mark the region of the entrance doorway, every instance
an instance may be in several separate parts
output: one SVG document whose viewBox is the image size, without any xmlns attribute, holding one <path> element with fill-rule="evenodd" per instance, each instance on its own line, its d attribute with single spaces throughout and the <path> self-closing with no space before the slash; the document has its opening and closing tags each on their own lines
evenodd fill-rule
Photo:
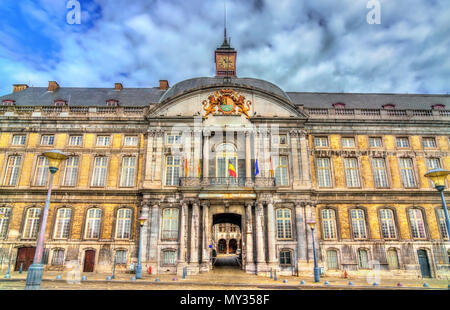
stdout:
<svg viewBox="0 0 450 310">
<path fill-rule="evenodd" d="M 84 263 L 83 272 L 92 272 L 94 271 L 95 261 L 95 250 L 86 250 L 85 253 Z"/>
<path fill-rule="evenodd" d="M 22 269 L 23 271 L 27 271 L 29 267 L 33 262 L 36 248 L 34 247 L 23 247 L 18 249 L 17 257 L 15 267 L 15 271 L 19 271 L 20 270 L 20 266 L 22 265 Z"/>
<path fill-rule="evenodd" d="M 419 264 L 420 266 L 421 274 L 423 278 L 431 278 L 431 272 L 428 257 L 427 252 L 424 250 L 419 250 L 417 251 Z"/>
<path fill-rule="evenodd" d="M 242 260 L 241 249 L 242 243 L 241 241 L 242 235 L 241 231 L 242 219 L 241 215 L 233 213 L 222 213 L 213 215 L 212 229 L 213 259 L 213 266 L 221 268 L 238 268 L 242 266 Z"/>
</svg>

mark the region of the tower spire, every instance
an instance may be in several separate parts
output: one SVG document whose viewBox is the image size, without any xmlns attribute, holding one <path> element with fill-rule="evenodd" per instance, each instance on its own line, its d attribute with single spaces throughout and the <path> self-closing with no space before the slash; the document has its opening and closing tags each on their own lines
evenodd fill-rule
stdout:
<svg viewBox="0 0 450 310">
<path fill-rule="evenodd" d="M 224 0 L 224 41 L 222 45 L 222 47 L 229 46 L 229 44 L 227 40 L 227 18 L 226 20 L 227 15 L 226 4 L 226 0 Z"/>
</svg>

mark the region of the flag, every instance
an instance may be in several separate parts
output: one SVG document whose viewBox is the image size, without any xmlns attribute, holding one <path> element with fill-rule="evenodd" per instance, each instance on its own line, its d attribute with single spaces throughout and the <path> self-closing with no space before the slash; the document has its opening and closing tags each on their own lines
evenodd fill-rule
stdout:
<svg viewBox="0 0 450 310">
<path fill-rule="evenodd" d="M 270 158 L 270 176 L 273 177 L 274 175 L 274 171 L 271 156 Z"/>
<path fill-rule="evenodd" d="M 188 161 L 186 157 L 185 162 L 185 177 L 188 177 Z"/>
<path fill-rule="evenodd" d="M 229 166 L 229 175 L 236 178 L 237 176 L 236 171 L 232 163 L 230 161 Z"/>
<path fill-rule="evenodd" d="M 198 177 L 200 180 L 201 176 L 201 161 L 199 158 L 198 169 Z"/>
<path fill-rule="evenodd" d="M 258 159 L 256 159 L 255 164 L 255 177 L 259 174 Z"/>
</svg>

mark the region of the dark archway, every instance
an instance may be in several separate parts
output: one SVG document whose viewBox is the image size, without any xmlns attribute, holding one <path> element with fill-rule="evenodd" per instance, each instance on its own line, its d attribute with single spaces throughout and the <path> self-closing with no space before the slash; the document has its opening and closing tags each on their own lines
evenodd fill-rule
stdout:
<svg viewBox="0 0 450 310">
<path fill-rule="evenodd" d="M 237 240 L 235 239 L 230 239 L 229 242 L 229 249 L 228 253 L 232 254 L 236 254 L 237 248 Z"/>
<path fill-rule="evenodd" d="M 242 243 L 242 217 L 240 214 L 230 213 L 213 214 L 212 226 L 217 225 L 216 227 L 221 227 L 220 229 L 213 229 L 215 241 L 215 251 L 219 254 L 213 261 L 213 266 L 221 268 L 225 267 L 226 268 L 232 267 L 236 268 L 241 266 L 241 251 L 238 251 L 239 247 Z M 223 228 L 225 225 L 219 225 L 222 224 L 233 224 L 226 226 L 226 230 Z M 236 230 L 238 226 L 240 230 Z"/>
<path fill-rule="evenodd" d="M 224 223 L 229 223 L 234 224 L 240 227 L 242 231 L 241 223 L 242 225 L 242 219 L 241 215 L 233 213 L 221 213 L 219 214 L 214 214 L 213 217 L 213 223 L 212 225 Z"/>
<path fill-rule="evenodd" d="M 221 254 L 227 253 L 227 244 L 225 239 L 220 239 L 218 243 L 218 253 Z"/>
</svg>

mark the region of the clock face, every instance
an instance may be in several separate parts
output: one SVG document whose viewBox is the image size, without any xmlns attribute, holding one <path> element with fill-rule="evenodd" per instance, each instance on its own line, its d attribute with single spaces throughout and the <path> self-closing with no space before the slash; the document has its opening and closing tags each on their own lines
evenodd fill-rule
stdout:
<svg viewBox="0 0 450 310">
<path fill-rule="evenodd" d="M 231 55 L 218 55 L 217 58 L 217 64 L 218 70 L 221 70 L 234 71 L 234 57 Z"/>
</svg>

